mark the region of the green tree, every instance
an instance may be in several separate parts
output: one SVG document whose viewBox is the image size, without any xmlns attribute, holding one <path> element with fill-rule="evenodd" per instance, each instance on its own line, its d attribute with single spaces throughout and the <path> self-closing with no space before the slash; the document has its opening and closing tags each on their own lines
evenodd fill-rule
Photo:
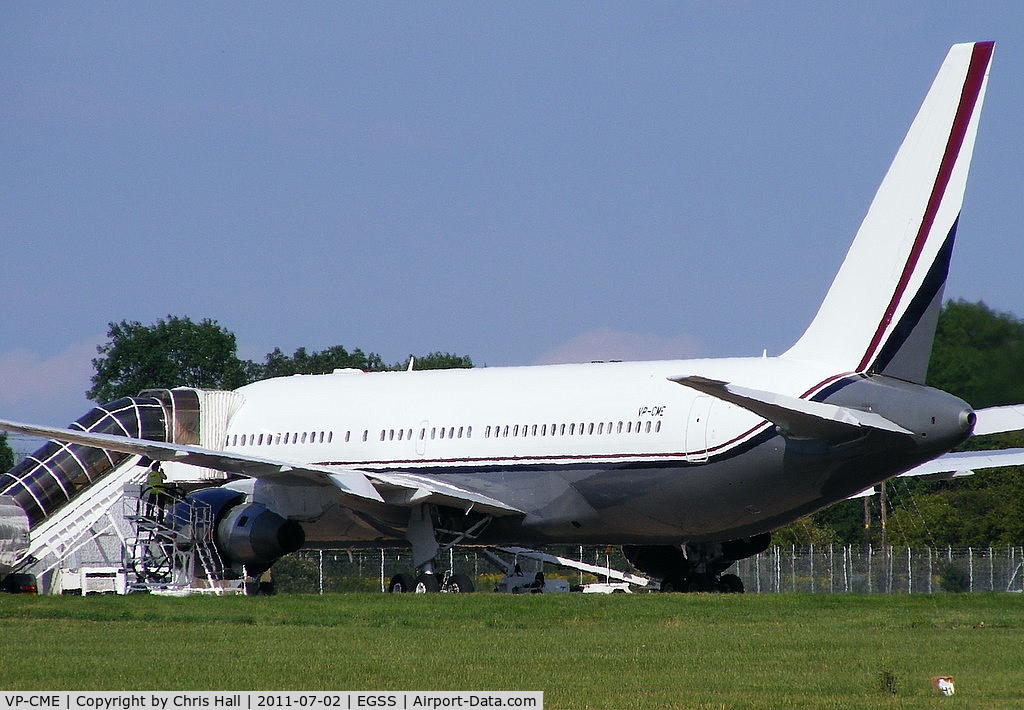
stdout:
<svg viewBox="0 0 1024 710">
<path fill-rule="evenodd" d="M 344 346 L 338 345 L 320 351 L 308 351 L 300 346 L 290 357 L 277 348 L 266 356 L 263 363 L 247 363 L 251 381 L 298 374 L 325 374 L 341 368 L 352 368 L 373 372 L 408 369 L 409 359 L 389 365 L 378 354 L 357 349 L 350 352 Z M 436 351 L 422 356 L 412 356 L 415 370 L 462 368 L 471 368 L 474 364 L 469 356 Z"/>
<path fill-rule="evenodd" d="M 264 363 L 260 364 L 253 363 L 250 371 L 252 380 L 264 379 L 299 374 L 326 374 L 340 368 L 352 368 L 368 371 L 381 371 L 387 369 L 381 357 L 374 353 L 365 353 L 359 349 L 349 352 L 341 344 L 321 351 L 308 352 L 304 347 L 297 348 L 291 356 L 287 356 L 278 348 L 267 354 Z"/>
<path fill-rule="evenodd" d="M 940 313 L 927 378 L 928 384 L 961 397 L 975 407 L 983 407 L 1024 402 L 1024 377 L 1021 366 L 1024 361 L 1024 322 L 1011 314 L 995 312 L 981 302 L 948 301 Z"/>
<path fill-rule="evenodd" d="M 413 370 L 449 369 L 470 368 L 475 366 L 468 355 L 461 356 L 446 352 L 435 351 L 422 356 L 411 356 L 401 363 L 394 365 L 392 369 L 404 370 L 408 369 L 410 358 L 413 358 Z"/>
<path fill-rule="evenodd" d="M 15 453 L 9 444 L 7 431 L 0 433 L 0 473 L 8 471 L 13 468 L 16 462 L 16 458 Z"/>
<path fill-rule="evenodd" d="M 108 402 L 123 396 L 133 396 L 142 390 L 152 388 L 171 388 L 181 386 L 217 389 L 234 389 L 246 383 L 250 376 L 245 365 L 237 356 L 235 335 L 208 318 L 196 323 L 187 317 L 168 316 L 147 327 L 136 321 L 123 321 L 109 324 L 108 341 L 97 347 L 99 357 L 92 360 L 95 372 L 92 378 L 92 387 L 85 395 L 95 402 Z"/>
</svg>

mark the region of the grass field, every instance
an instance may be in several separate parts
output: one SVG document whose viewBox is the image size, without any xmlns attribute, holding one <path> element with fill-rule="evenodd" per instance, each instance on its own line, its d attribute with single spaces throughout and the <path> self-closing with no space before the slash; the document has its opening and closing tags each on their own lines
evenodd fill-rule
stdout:
<svg viewBox="0 0 1024 710">
<path fill-rule="evenodd" d="M 1024 595 L 849 596 L 845 595 L 552 595 L 546 596 L 353 594 L 318 596 L 164 598 L 140 595 L 125 597 L 0 597 L 0 690 L 543 690 L 546 708 L 1024 708 Z M 957 695 L 942 697 L 929 687 L 934 675 L 954 675 Z"/>
</svg>

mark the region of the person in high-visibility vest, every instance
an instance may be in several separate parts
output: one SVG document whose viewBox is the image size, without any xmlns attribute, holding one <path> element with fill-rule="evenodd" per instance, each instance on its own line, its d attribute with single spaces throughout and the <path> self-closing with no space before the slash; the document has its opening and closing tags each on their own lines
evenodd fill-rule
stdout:
<svg viewBox="0 0 1024 710">
<path fill-rule="evenodd" d="M 156 513 L 157 517 L 162 518 L 164 514 L 164 510 L 167 500 L 166 477 L 161 467 L 159 462 L 154 462 L 147 473 L 147 483 L 146 487 L 147 499 L 146 515 L 151 517 Z"/>
</svg>

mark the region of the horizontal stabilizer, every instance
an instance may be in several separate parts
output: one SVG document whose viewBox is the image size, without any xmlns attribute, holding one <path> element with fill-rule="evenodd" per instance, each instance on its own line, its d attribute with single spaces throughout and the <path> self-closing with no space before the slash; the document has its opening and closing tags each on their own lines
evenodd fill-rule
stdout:
<svg viewBox="0 0 1024 710">
<path fill-rule="evenodd" d="M 999 450 L 955 452 L 946 454 L 937 458 L 919 465 L 901 474 L 904 477 L 938 477 L 947 478 L 957 476 L 967 475 L 976 470 L 1024 465 L 1024 448 L 1012 448 Z"/>
<path fill-rule="evenodd" d="M 1024 430 L 1024 405 L 1008 405 L 975 410 L 977 420 L 973 430 L 973 435 L 976 436 Z"/>
<path fill-rule="evenodd" d="M 862 433 L 865 428 L 900 434 L 913 434 L 906 429 L 876 413 L 852 409 L 739 386 L 721 381 L 699 376 L 686 376 L 668 379 L 748 410 L 777 425 L 786 437 L 831 440 L 848 438 L 853 434 Z"/>
</svg>

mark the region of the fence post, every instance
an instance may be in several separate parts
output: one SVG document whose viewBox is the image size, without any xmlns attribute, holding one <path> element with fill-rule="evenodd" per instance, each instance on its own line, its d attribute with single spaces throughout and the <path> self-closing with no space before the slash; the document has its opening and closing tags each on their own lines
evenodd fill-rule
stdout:
<svg viewBox="0 0 1024 710">
<path fill-rule="evenodd" d="M 974 591 L 974 579 L 973 556 L 973 548 L 969 546 L 968 550 L 969 568 L 969 591 L 972 592 Z"/>
<path fill-rule="evenodd" d="M 990 545 L 988 550 L 989 554 L 989 587 L 988 591 L 994 591 L 994 573 L 993 554 L 993 550 Z"/>
<path fill-rule="evenodd" d="M 852 546 L 843 546 L 843 569 L 844 591 L 849 592 L 850 590 L 850 579 L 849 581 L 850 574 L 848 571 L 848 565 L 852 563 L 849 556 L 850 548 Z"/>
<path fill-rule="evenodd" d="M 930 595 L 933 592 L 932 585 L 933 568 L 932 565 L 932 548 L 928 547 L 927 550 L 927 591 Z"/>
<path fill-rule="evenodd" d="M 906 594 L 913 594 L 913 569 L 909 566 L 911 565 L 910 556 L 910 547 L 907 545 L 906 552 Z"/>
<path fill-rule="evenodd" d="M 815 591 L 814 568 L 814 546 L 812 542 L 809 547 L 809 554 L 810 562 L 809 566 L 810 578 L 810 592 L 813 594 Z"/>
<path fill-rule="evenodd" d="M 795 593 L 797 590 L 797 545 L 790 545 L 790 591 Z"/>
<path fill-rule="evenodd" d="M 873 590 L 872 567 L 872 546 L 868 544 L 867 549 L 866 569 L 867 587 L 867 593 L 871 594 Z"/>
<path fill-rule="evenodd" d="M 756 592 L 759 593 L 761 592 L 761 580 L 760 567 L 761 553 L 755 556 L 755 564 Z"/>
<path fill-rule="evenodd" d="M 834 593 L 834 578 L 835 574 L 834 565 L 834 546 L 830 542 L 829 549 L 829 589 L 830 593 Z"/>
<path fill-rule="evenodd" d="M 775 546 L 775 589 L 776 593 L 781 592 L 781 562 L 780 557 L 781 555 L 779 546 Z"/>
</svg>

